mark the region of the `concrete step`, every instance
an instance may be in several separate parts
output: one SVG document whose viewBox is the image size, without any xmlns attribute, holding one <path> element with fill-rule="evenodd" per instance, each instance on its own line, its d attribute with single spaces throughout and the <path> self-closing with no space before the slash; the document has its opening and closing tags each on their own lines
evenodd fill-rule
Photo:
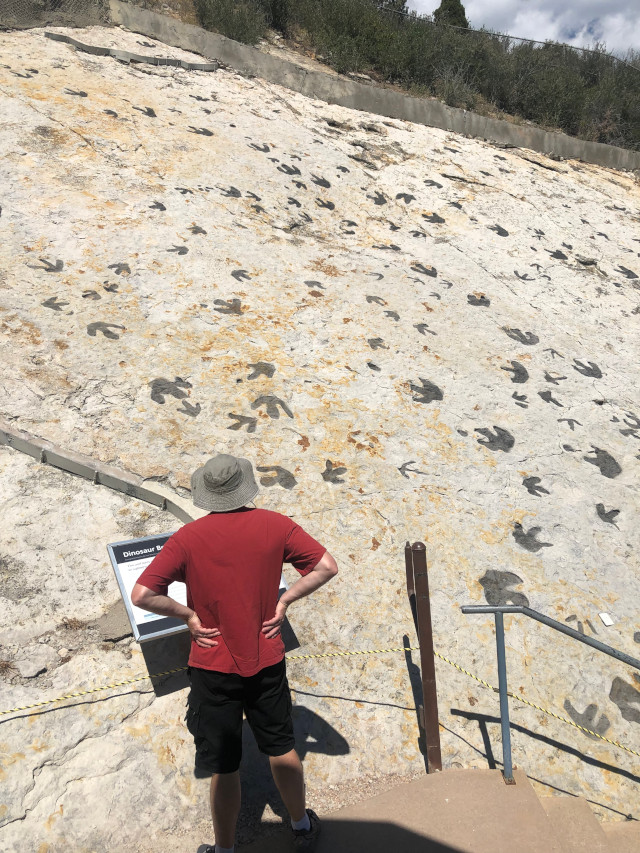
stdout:
<svg viewBox="0 0 640 853">
<path fill-rule="evenodd" d="M 539 798 L 546 813 L 563 853 L 618 853 L 612 849 L 600 823 L 591 810 L 587 801 L 579 797 L 563 796 Z"/>
<path fill-rule="evenodd" d="M 640 821 L 635 820 L 633 821 L 624 821 L 600 824 L 609 842 L 611 853 L 640 853 Z"/>
<path fill-rule="evenodd" d="M 318 853 L 440 853 L 565 853 L 554 834 L 546 813 L 523 772 L 515 771 L 516 785 L 506 786 L 498 770 L 449 770 L 443 773 L 434 774 L 397 787 L 375 797 L 326 816 L 321 815 L 322 831 L 316 849 Z M 243 848 L 243 853 L 275 853 L 284 849 L 282 833 Z"/>
</svg>

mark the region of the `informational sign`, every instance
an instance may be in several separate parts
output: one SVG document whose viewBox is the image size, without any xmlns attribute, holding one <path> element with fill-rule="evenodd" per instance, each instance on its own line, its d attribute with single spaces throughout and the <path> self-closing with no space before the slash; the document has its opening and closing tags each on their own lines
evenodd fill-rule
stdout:
<svg viewBox="0 0 640 853">
<path fill-rule="evenodd" d="M 186 623 L 182 619 L 155 614 L 135 606 L 131 601 L 131 594 L 138 579 L 144 570 L 159 552 L 173 533 L 167 533 L 109 544 L 107 548 L 131 625 L 135 639 L 139 642 L 143 642 L 172 634 L 178 632 L 188 630 Z M 186 606 L 186 585 L 180 582 L 174 582 L 168 586 L 168 596 Z M 289 587 L 282 574 L 280 584 L 280 594 Z"/>
<path fill-rule="evenodd" d="M 172 533 L 168 533 L 109 544 L 107 547 L 136 641 L 142 642 L 182 631 L 188 630 L 186 623 L 180 619 L 151 613 L 132 604 L 131 593 L 139 577 L 152 560 L 160 551 Z M 168 596 L 186 606 L 186 585 L 180 582 L 173 582 L 168 589 Z"/>
</svg>

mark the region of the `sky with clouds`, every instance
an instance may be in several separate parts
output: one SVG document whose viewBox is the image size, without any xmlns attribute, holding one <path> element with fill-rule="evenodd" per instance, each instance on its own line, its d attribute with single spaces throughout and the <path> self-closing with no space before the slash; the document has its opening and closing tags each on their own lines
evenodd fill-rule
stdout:
<svg viewBox="0 0 640 853">
<path fill-rule="evenodd" d="M 609 51 L 622 55 L 630 48 L 640 51 L 640 0 L 565 0 L 561 3 L 556 0 L 466 0 L 462 0 L 465 7 L 467 18 L 473 28 L 484 27 L 516 36 L 544 41 L 550 39 L 584 47 L 605 41 Z M 408 0 L 408 6 L 421 14 L 431 14 L 440 4 L 440 0 Z"/>
</svg>

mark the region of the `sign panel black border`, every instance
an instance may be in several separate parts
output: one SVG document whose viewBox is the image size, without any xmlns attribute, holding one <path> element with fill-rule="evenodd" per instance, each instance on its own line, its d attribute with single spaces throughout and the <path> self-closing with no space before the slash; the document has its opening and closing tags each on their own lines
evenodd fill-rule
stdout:
<svg viewBox="0 0 640 853">
<path fill-rule="evenodd" d="M 130 596 L 133 586 L 144 569 L 172 535 L 172 533 L 160 534 L 107 544 L 107 548 L 135 639 L 140 643 L 188 630 L 186 623 L 181 619 L 146 613 L 141 619 L 136 617 L 136 611 L 142 610 L 133 606 Z M 134 562 L 138 564 L 135 576 L 131 574 L 125 579 L 123 567 Z M 185 599 L 182 603 L 186 603 L 186 587 L 185 592 L 181 597 Z"/>
</svg>

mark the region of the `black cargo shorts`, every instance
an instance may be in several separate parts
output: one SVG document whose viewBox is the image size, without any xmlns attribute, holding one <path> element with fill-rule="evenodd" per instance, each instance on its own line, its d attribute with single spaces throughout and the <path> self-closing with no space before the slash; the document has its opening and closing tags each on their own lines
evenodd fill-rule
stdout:
<svg viewBox="0 0 640 853">
<path fill-rule="evenodd" d="M 191 667 L 189 673 L 191 687 L 186 718 L 187 727 L 194 739 L 196 749 L 195 774 L 200 777 L 220 773 L 230 773 L 239 769 L 242 751 L 242 725 L 244 712 L 261 752 L 273 757 L 285 754 L 295 747 L 291 710 L 292 706 L 289 686 L 287 680 L 285 659 L 249 677 Z"/>
</svg>

